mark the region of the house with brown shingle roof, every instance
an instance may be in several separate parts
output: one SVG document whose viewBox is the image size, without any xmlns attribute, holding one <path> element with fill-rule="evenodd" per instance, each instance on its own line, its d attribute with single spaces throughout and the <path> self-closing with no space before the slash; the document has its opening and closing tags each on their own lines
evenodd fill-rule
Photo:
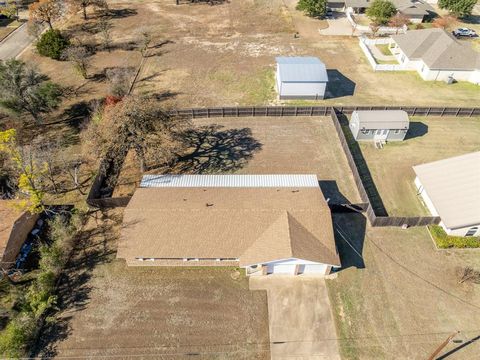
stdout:
<svg viewBox="0 0 480 360">
<path fill-rule="evenodd" d="M 460 41 L 444 30 L 436 28 L 431 29 L 413 30 L 403 34 L 391 36 L 392 42 L 390 45 L 392 52 L 405 70 L 416 70 L 423 79 L 429 81 L 447 81 L 451 78 L 457 81 L 468 81 L 475 84 L 480 84 L 480 53 L 475 51 L 468 42 Z"/>
<path fill-rule="evenodd" d="M 246 269 L 247 276 L 275 274 L 298 275 L 305 274 L 326 275 L 334 267 L 340 267 L 340 262 L 335 244 L 330 210 L 324 198 L 315 175 L 162 175 L 144 178 L 141 187 L 137 189 L 125 210 L 117 257 L 125 259 L 128 266 L 239 266 Z"/>
</svg>

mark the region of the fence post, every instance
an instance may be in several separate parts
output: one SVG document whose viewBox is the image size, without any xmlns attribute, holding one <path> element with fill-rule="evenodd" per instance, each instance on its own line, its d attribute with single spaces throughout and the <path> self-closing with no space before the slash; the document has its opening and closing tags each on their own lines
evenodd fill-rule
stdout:
<svg viewBox="0 0 480 360">
<path fill-rule="evenodd" d="M 298 108 L 299 107 L 295 106 L 295 116 L 299 115 L 298 114 Z"/>
<path fill-rule="evenodd" d="M 460 112 L 461 108 L 458 108 L 458 109 L 455 116 L 458 117 L 458 116 Z"/>
<path fill-rule="evenodd" d="M 445 106 L 442 110 L 440 117 L 441 116 L 442 118 L 445 112 L 446 109 Z"/>
<path fill-rule="evenodd" d="M 310 116 L 313 116 L 313 105 L 310 109 Z"/>
<path fill-rule="evenodd" d="M 469 117 L 472 117 L 475 110 L 475 108 L 472 108 L 471 113 L 470 111 Z"/>
</svg>

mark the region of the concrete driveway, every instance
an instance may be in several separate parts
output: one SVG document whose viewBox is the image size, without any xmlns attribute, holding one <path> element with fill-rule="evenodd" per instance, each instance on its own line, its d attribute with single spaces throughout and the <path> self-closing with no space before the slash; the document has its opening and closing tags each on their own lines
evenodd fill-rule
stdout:
<svg viewBox="0 0 480 360">
<path fill-rule="evenodd" d="M 335 328 L 324 278 L 312 277 L 304 277 L 278 276 L 272 276 L 250 277 L 250 290 L 267 290 L 271 352 L 271 360 L 340 360 Z"/>
<path fill-rule="evenodd" d="M 6 38 L 0 43 L 0 60 L 6 60 L 11 58 L 15 58 L 21 53 L 33 42 L 34 38 L 33 36 L 29 35 L 26 23 L 17 29 L 13 32 Z"/>
<path fill-rule="evenodd" d="M 318 31 L 322 35 L 345 36 L 352 36 L 352 27 L 347 18 L 345 14 L 340 12 L 334 12 L 332 18 L 327 19 L 328 24 L 328 28 L 322 29 Z"/>
</svg>

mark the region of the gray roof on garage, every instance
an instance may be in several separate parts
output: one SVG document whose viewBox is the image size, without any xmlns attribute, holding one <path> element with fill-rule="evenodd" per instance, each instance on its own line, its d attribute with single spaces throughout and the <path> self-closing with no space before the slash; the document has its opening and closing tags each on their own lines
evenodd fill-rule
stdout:
<svg viewBox="0 0 480 360">
<path fill-rule="evenodd" d="M 282 82 L 328 82 L 328 77 L 325 64 L 315 57 L 277 57 L 276 60 L 279 70 Z"/>
<path fill-rule="evenodd" d="M 411 30 L 405 34 L 395 35 L 391 37 L 410 60 L 421 59 L 430 69 L 437 70 L 473 70 L 479 67 L 480 59 L 480 54 L 472 49 L 471 44 L 460 42 L 443 29 L 433 29 Z"/>
<path fill-rule="evenodd" d="M 416 166 L 412 167 L 445 225 L 451 229 L 461 228 L 480 224 L 480 151 Z"/>
<path fill-rule="evenodd" d="M 359 121 L 359 127 L 367 129 L 409 129 L 409 120 L 408 115 L 405 111 L 401 110 L 369 110 L 367 111 L 355 111 L 358 117 Z"/>
</svg>

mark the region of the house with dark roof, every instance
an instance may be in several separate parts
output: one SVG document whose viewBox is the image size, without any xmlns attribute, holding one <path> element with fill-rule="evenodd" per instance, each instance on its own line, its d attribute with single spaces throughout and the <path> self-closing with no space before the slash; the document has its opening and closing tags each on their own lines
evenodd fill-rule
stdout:
<svg viewBox="0 0 480 360">
<path fill-rule="evenodd" d="M 391 41 L 390 48 L 395 57 L 405 70 L 416 70 L 423 79 L 429 81 L 447 81 L 451 80 L 460 81 L 467 81 L 476 84 L 480 84 L 480 53 L 475 51 L 469 43 L 460 41 L 443 29 L 434 28 L 430 29 L 413 30 L 403 34 L 395 35 L 391 36 Z"/>
<path fill-rule="evenodd" d="M 322 193 L 316 175 L 158 175 L 144 177 L 125 210 L 117 257 L 125 260 L 128 266 L 232 266 L 245 268 L 247 275 L 255 276 L 275 274 L 292 275 L 326 275 L 334 267 L 340 267 L 340 262 L 335 244 L 330 209 Z"/>
<path fill-rule="evenodd" d="M 420 0 L 390 0 L 396 8 L 398 12 L 404 15 L 413 23 L 420 23 L 425 20 L 428 16 L 433 15 L 434 11 L 433 7 L 424 1 Z M 328 7 L 339 8 L 339 3 L 343 3 L 343 9 L 346 11 L 350 11 L 357 14 L 365 12 L 372 4 L 374 0 L 345 0 L 342 2 L 336 1 L 328 2 Z"/>
</svg>

